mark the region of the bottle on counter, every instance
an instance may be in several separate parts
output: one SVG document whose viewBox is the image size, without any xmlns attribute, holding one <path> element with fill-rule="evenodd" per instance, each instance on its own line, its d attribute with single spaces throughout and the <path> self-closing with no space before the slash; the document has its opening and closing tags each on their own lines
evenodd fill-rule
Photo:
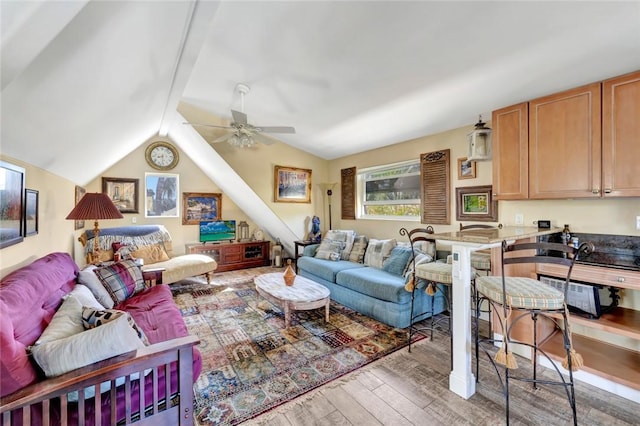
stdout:
<svg viewBox="0 0 640 426">
<path fill-rule="evenodd" d="M 561 234 L 561 240 L 563 244 L 568 245 L 570 244 L 571 240 L 571 232 L 568 224 L 565 224 Z"/>
<path fill-rule="evenodd" d="M 571 232 L 568 224 L 565 224 L 561 234 L 561 240 L 562 244 L 566 245 L 570 245 L 571 243 Z M 563 253 L 563 257 L 567 257 L 567 253 Z"/>
</svg>

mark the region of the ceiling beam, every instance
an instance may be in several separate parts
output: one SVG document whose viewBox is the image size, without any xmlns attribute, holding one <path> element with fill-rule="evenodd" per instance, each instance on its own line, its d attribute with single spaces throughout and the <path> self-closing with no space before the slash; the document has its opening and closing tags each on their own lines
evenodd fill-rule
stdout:
<svg viewBox="0 0 640 426">
<path fill-rule="evenodd" d="M 196 62 L 199 54 L 206 40 L 206 36 L 212 21 L 220 4 L 218 1 L 206 1 L 196 0 L 191 5 L 191 9 L 185 25 L 180 48 L 177 55 L 174 71 L 169 92 L 163 113 L 160 122 L 158 132 L 159 136 L 166 136 L 172 124 L 176 119 L 177 108 Z"/>
</svg>

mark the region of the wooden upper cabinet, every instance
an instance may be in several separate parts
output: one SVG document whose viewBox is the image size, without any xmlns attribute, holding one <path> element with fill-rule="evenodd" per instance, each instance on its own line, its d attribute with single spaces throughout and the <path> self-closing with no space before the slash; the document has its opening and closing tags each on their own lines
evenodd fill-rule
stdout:
<svg viewBox="0 0 640 426">
<path fill-rule="evenodd" d="M 640 71 L 608 80 L 603 82 L 602 128 L 602 151 L 603 195 L 620 197 L 631 196 L 640 196 L 640 173 L 638 173 L 638 161 L 640 157 Z"/>
<path fill-rule="evenodd" d="M 516 105 L 493 111 L 492 116 L 493 133 L 492 137 L 493 153 L 493 197 L 497 200 L 515 200 L 528 199 L 528 103 L 524 102 Z"/>
<path fill-rule="evenodd" d="M 530 101 L 529 108 L 529 199 L 538 199 L 601 197 L 601 83 L 595 83 L 589 85 Z"/>
</svg>

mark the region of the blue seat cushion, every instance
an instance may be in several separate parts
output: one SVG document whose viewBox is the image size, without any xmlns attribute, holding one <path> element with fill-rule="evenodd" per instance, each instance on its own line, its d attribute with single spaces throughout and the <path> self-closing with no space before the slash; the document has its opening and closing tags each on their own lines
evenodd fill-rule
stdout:
<svg viewBox="0 0 640 426">
<path fill-rule="evenodd" d="M 316 276 L 331 282 L 335 283 L 337 274 L 343 270 L 364 268 L 365 265 L 353 262 L 342 260 L 336 261 L 328 260 L 307 256 L 303 256 L 297 259 L 297 266 L 299 270 L 301 269 Z"/>
<path fill-rule="evenodd" d="M 397 303 L 405 303 L 409 302 L 411 298 L 411 294 L 405 290 L 405 279 L 401 276 L 396 275 L 374 267 L 361 268 L 342 270 L 337 274 L 336 283 L 344 287 L 360 293 L 365 294 L 377 299 Z"/>
</svg>

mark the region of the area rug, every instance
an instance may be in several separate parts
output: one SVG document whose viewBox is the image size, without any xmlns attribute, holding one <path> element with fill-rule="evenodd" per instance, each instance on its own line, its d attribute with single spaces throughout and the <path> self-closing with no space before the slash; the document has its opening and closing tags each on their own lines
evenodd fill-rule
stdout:
<svg viewBox="0 0 640 426">
<path fill-rule="evenodd" d="M 235 425 L 261 414 L 387 355 L 407 345 L 407 332 L 376 321 L 332 301 L 330 309 L 330 322 L 324 322 L 324 309 L 292 312 L 290 328 L 284 328 L 284 314 L 279 308 L 258 296 L 251 278 L 221 285 L 207 284 L 202 280 L 194 278 L 171 285 L 174 298 L 191 333 L 200 338 L 199 348 L 203 358 L 203 370 L 194 387 L 194 410 L 196 422 L 200 425 Z"/>
</svg>

